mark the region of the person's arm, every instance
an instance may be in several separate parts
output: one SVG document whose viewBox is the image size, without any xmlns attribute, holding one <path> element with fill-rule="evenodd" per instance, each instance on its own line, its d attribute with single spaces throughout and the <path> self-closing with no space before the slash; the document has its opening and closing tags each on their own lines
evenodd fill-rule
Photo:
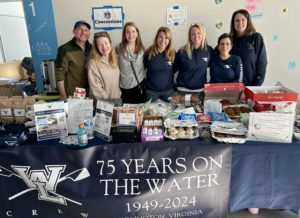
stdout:
<svg viewBox="0 0 300 218">
<path fill-rule="evenodd" d="M 267 63 L 267 56 L 263 38 L 259 33 L 257 33 L 256 46 L 257 61 L 256 64 L 256 77 L 254 82 L 255 84 L 253 85 L 259 86 L 263 84 L 265 78 Z"/>
<path fill-rule="evenodd" d="M 236 80 L 238 82 L 243 82 L 243 67 L 242 62 L 239 56 L 238 58 L 238 62 L 235 69 L 234 68 L 235 72 Z"/>
<path fill-rule="evenodd" d="M 205 79 L 205 83 L 211 83 L 211 69 L 213 58 L 216 58 L 214 57 L 218 54 L 216 54 L 214 49 L 210 46 L 208 46 L 208 55 L 209 61 L 207 69 L 208 67 L 209 69 L 209 75 L 210 79 L 209 80 L 210 80 L 209 82 L 207 76 L 208 74 L 208 70 L 206 70 Z"/>
<path fill-rule="evenodd" d="M 95 61 L 90 61 L 87 68 L 88 72 L 89 90 L 94 98 L 98 100 L 99 99 L 107 99 L 108 97 L 108 95 L 106 91 L 105 92 L 104 82 L 100 71 L 96 65 Z"/>
<path fill-rule="evenodd" d="M 149 57 L 147 52 L 145 52 L 143 58 L 143 62 L 145 70 L 147 70 L 149 61 Z"/>
<path fill-rule="evenodd" d="M 180 53 L 179 55 L 180 50 L 178 50 L 175 55 L 173 66 L 173 70 L 174 74 L 178 71 L 179 71 L 180 65 Z"/>
<path fill-rule="evenodd" d="M 60 100 L 65 100 L 63 101 L 67 100 L 68 97 L 66 93 L 64 84 L 64 80 L 60 81 L 57 82 L 57 87 L 60 94 Z"/>
<path fill-rule="evenodd" d="M 58 50 L 56 61 L 55 76 L 57 84 L 57 87 L 60 94 L 60 99 L 63 100 L 67 100 L 68 96 L 65 87 L 64 82 L 67 74 L 68 66 L 68 62 L 66 56 L 66 52 L 60 47 Z"/>
</svg>

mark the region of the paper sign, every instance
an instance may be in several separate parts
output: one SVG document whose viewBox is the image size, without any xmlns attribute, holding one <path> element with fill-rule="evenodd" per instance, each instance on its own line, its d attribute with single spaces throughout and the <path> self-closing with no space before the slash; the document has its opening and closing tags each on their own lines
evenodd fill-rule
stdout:
<svg viewBox="0 0 300 218">
<path fill-rule="evenodd" d="M 92 14 L 94 29 L 102 29 L 106 30 L 119 29 L 123 28 L 124 18 L 123 11 L 123 7 L 122 7 L 103 6 L 105 7 L 102 7 L 92 8 Z"/>
<path fill-rule="evenodd" d="M 294 120 L 295 114 L 273 113 L 264 112 L 254 113 L 251 112 L 249 119 L 249 129 L 248 136 L 249 140 L 260 141 L 282 142 L 289 143 L 292 141 L 293 128 L 294 124 Z"/>
<path fill-rule="evenodd" d="M 68 99 L 68 116 L 67 120 L 68 126 L 68 132 L 71 133 L 76 134 L 78 129 L 79 124 L 84 122 L 84 118 L 85 120 L 88 116 L 88 115 L 92 116 L 93 114 L 93 100 L 91 99 Z"/>
<path fill-rule="evenodd" d="M 94 128 L 95 134 L 98 137 L 105 139 L 105 140 L 109 140 L 110 132 L 111 129 L 113 112 L 114 104 L 110 102 L 99 100 L 97 102 L 97 106 L 96 111 Z"/>
<path fill-rule="evenodd" d="M 187 7 L 181 7 L 175 6 L 172 8 L 167 8 L 167 24 L 170 25 L 177 25 L 186 24 L 187 22 Z"/>
<path fill-rule="evenodd" d="M 36 124 L 37 140 L 39 141 L 43 140 L 63 137 L 68 135 L 67 126 L 65 107 L 65 105 L 63 101 L 58 101 L 60 102 L 55 102 L 39 104 L 35 104 L 34 107 L 35 120 Z"/>
</svg>

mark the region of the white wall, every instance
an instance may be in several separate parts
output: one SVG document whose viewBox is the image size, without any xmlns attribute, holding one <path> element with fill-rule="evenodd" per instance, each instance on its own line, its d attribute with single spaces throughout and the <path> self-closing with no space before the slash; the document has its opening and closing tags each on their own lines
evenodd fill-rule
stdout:
<svg viewBox="0 0 300 218">
<path fill-rule="evenodd" d="M 230 22 L 232 12 L 243 7 L 250 2 L 256 2 L 256 11 L 263 14 L 260 19 L 254 19 L 254 24 L 258 32 L 262 33 L 266 44 L 268 59 L 269 61 L 266 78 L 264 85 L 273 85 L 279 80 L 286 86 L 300 93 L 300 43 L 298 43 L 300 36 L 300 30 L 297 23 L 300 6 L 300 1 L 294 0 L 223 0 L 222 3 L 217 5 L 215 0 L 183 0 L 179 1 L 171 0 L 116 0 L 112 1 L 106 0 L 99 1 L 95 0 L 52 0 L 57 31 L 58 42 L 59 46 L 69 40 L 72 36 L 72 29 L 75 21 L 83 19 L 92 24 L 91 14 L 92 12 L 92 7 L 101 7 L 105 5 L 123 6 L 125 17 L 125 21 L 133 21 L 137 23 L 140 29 L 143 41 L 146 47 L 150 45 L 158 27 L 166 25 L 166 9 L 175 5 L 182 6 L 186 6 L 188 10 L 188 24 L 171 28 L 176 48 L 181 46 L 187 41 L 187 32 L 190 24 L 197 22 L 203 23 L 206 29 L 209 44 L 214 47 L 216 43 L 218 36 L 225 32 L 229 32 Z M 113 41 L 117 44 L 121 39 L 121 30 L 109 31 Z M 296 69 L 288 69 L 289 62 L 296 62 Z M 223 25 L 221 29 L 216 29 L 216 24 L 221 21 Z M 283 8 L 288 8 L 287 12 L 283 13 Z M 92 29 L 90 42 L 94 32 Z M 275 41 L 274 36 L 278 36 Z"/>
<path fill-rule="evenodd" d="M 26 56 L 31 56 L 30 46 L 29 45 L 27 29 L 24 16 L 22 2 L 21 1 L 17 2 L 0 2 L 0 33 L 4 50 L 6 62 L 13 60 L 22 60 Z M 0 64 L 4 61 L 0 59 Z"/>
</svg>

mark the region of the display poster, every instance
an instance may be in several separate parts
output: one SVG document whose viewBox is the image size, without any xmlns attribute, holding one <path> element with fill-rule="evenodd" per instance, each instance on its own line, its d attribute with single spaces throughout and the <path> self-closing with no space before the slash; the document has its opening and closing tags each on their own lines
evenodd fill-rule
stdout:
<svg viewBox="0 0 300 218">
<path fill-rule="evenodd" d="M 76 134 L 80 123 L 84 123 L 84 120 L 88 118 L 89 117 L 93 117 L 93 99 L 73 99 L 69 98 L 68 101 L 68 115 L 67 120 L 68 132 L 72 134 Z"/>
<path fill-rule="evenodd" d="M 294 124 L 295 114 L 293 113 L 287 114 L 289 113 L 277 113 L 261 112 L 257 113 L 251 112 L 249 118 L 249 125 L 248 136 L 249 140 L 260 141 L 280 142 L 287 143 L 291 143 L 292 139 Z"/>
<path fill-rule="evenodd" d="M 102 145 L 81 149 L 64 149 L 58 146 L 51 145 L 47 146 L 28 145 L 17 148 L 10 148 L 0 151 L 0 179 L 1 189 L 0 202 L 0 211 L 1 217 L 20 217 L 24 218 L 41 217 L 49 217 L 53 218 L 66 217 L 77 218 L 81 217 L 96 218 L 102 217 L 109 218 L 135 218 L 139 217 L 182 218 L 226 218 L 228 213 L 231 170 L 231 146 L 214 144 L 204 145 L 196 141 L 172 142 L 155 142 L 131 144 L 116 144 Z"/>
<path fill-rule="evenodd" d="M 112 30 L 113 29 L 121 29 L 123 28 L 124 20 L 123 7 L 118 6 L 118 7 L 109 6 L 106 6 L 102 7 L 98 7 L 92 8 L 92 16 L 94 29 Z"/>
<path fill-rule="evenodd" d="M 65 105 L 63 101 L 59 101 L 57 102 L 44 103 L 38 104 L 34 104 L 34 113 L 36 125 L 37 139 L 38 141 L 50 139 L 63 137 L 68 135 L 67 126 L 65 107 Z"/>
<path fill-rule="evenodd" d="M 113 113 L 114 104 L 110 102 L 99 100 L 97 102 L 97 106 L 96 110 L 95 119 L 94 129 L 95 133 L 96 136 L 102 138 L 106 140 L 109 140 L 110 133 L 111 129 Z"/>
<path fill-rule="evenodd" d="M 178 25 L 187 24 L 187 7 L 183 7 L 175 6 L 171 8 L 167 8 L 167 25 L 172 25 L 176 26 Z"/>
</svg>

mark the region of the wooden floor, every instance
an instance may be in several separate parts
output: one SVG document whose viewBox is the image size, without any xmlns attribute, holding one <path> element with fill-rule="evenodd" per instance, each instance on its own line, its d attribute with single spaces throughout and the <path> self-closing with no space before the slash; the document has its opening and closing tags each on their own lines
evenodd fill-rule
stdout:
<svg viewBox="0 0 300 218">
<path fill-rule="evenodd" d="M 242 210 L 231 213 L 230 213 L 228 217 L 231 218 L 298 218 L 298 216 L 298 215 L 290 211 L 286 210 L 274 210 L 264 209 L 260 209 L 260 210 L 259 214 L 255 215 L 250 214 L 247 210 Z M 299 217 L 300 218 L 300 215 Z"/>
</svg>

